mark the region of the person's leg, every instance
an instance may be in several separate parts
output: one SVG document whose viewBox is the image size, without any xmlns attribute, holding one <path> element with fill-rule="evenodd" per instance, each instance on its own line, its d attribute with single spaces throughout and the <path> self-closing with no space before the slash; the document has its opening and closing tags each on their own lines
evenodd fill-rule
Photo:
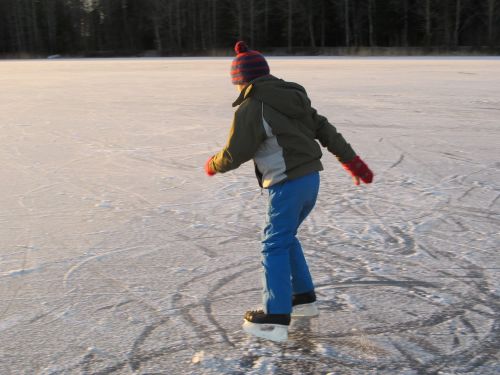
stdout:
<svg viewBox="0 0 500 375">
<path fill-rule="evenodd" d="M 291 275 L 292 279 L 292 286 L 293 294 L 299 294 L 314 291 L 314 285 L 312 279 L 302 248 L 300 241 L 295 237 L 290 250 Z M 304 205 L 299 216 L 298 228 L 312 210 L 316 202 L 319 189 L 319 172 L 310 176 L 307 180 L 307 189 L 305 189 L 306 195 L 304 201 Z"/>
<path fill-rule="evenodd" d="M 310 211 L 314 205 L 319 180 L 316 173 L 273 186 L 269 190 L 267 223 L 264 234 L 262 254 L 263 276 L 263 310 L 247 311 L 243 327 L 244 331 L 256 336 L 276 341 L 285 341 L 288 336 L 288 328 L 292 314 L 292 297 L 294 305 L 305 303 L 312 305 L 307 301 L 297 300 L 305 295 L 292 295 L 292 273 L 295 273 L 295 279 L 300 280 L 303 288 L 309 288 L 312 284 L 308 268 L 296 237 L 298 227 Z M 294 316 L 317 316 L 317 307 L 304 305 L 295 306 L 293 312 Z M 300 307 L 308 307 L 307 311 L 296 311 Z M 294 247 L 299 246 L 299 251 Z"/>
<path fill-rule="evenodd" d="M 269 190 L 269 203 L 267 217 L 267 224 L 264 232 L 262 265 L 264 269 L 263 280 L 264 289 L 263 296 L 263 310 L 269 314 L 289 314 L 292 309 L 292 276 L 293 274 L 300 288 L 312 288 L 312 281 L 301 249 L 295 236 L 300 223 L 312 209 L 317 195 L 319 180 L 317 172 L 313 174 L 273 186 Z"/>
<path fill-rule="evenodd" d="M 299 294 L 312 291 L 314 290 L 314 286 L 310 272 L 306 261 L 303 252 L 300 242 L 296 238 L 291 248 L 290 255 L 291 274 L 292 280 L 292 288 L 293 294 Z"/>
<path fill-rule="evenodd" d="M 264 236 L 262 252 L 263 280 L 263 309 L 266 314 L 289 314 L 291 311 L 291 302 L 292 288 L 291 283 L 290 250 L 294 236 L 294 229 L 298 220 L 298 214 L 300 209 L 293 201 L 293 197 L 289 196 L 285 187 L 287 183 L 274 186 L 269 189 L 269 196 L 267 218 L 267 224 L 264 231 Z"/>
</svg>

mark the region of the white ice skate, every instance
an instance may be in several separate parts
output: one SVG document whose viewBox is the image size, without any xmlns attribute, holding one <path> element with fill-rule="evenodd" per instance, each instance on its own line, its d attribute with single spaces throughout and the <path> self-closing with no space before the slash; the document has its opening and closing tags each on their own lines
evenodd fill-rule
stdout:
<svg viewBox="0 0 500 375">
<path fill-rule="evenodd" d="M 319 315 L 319 311 L 317 307 L 316 302 L 311 302 L 313 303 L 301 304 L 293 306 L 293 308 L 291 316 L 294 317 L 315 317 Z"/>
<path fill-rule="evenodd" d="M 245 320 L 242 327 L 244 331 L 254 336 L 278 342 L 282 342 L 288 340 L 288 327 L 290 323 L 290 314 L 267 314 L 262 310 L 258 310 L 256 311 L 248 311 L 245 315 Z"/>
<path fill-rule="evenodd" d="M 316 300 L 316 296 L 314 291 L 309 292 L 298 294 L 293 295 L 292 302 L 292 317 L 314 317 L 319 315 L 319 311 L 317 307 Z"/>
</svg>

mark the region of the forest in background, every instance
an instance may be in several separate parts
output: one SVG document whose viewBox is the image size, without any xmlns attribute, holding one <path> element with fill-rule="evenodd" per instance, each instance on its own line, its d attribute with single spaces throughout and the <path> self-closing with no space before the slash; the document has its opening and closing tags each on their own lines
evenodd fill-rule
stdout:
<svg viewBox="0 0 500 375">
<path fill-rule="evenodd" d="M 0 57 L 44 57 L 52 55 L 71 56 L 210 56 L 232 54 L 233 42 L 243 39 L 253 48 L 276 54 L 348 54 L 363 51 L 416 51 L 423 53 L 438 51 L 449 53 L 500 53 L 500 0 L 99 0 L 0 0 Z"/>
</svg>

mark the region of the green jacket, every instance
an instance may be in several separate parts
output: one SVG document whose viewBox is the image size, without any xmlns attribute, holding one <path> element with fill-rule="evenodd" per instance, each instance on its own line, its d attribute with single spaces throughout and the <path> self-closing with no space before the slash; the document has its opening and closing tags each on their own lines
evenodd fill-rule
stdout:
<svg viewBox="0 0 500 375">
<path fill-rule="evenodd" d="M 300 177 L 323 169 L 321 162 L 322 152 L 317 140 L 342 162 L 347 162 L 354 158 L 356 154 L 340 133 L 322 116 L 313 108 L 305 90 L 302 86 L 269 75 L 254 80 L 243 89 L 233 106 L 239 106 L 235 114 L 226 146 L 212 158 L 211 167 L 217 172 L 223 173 L 234 169 L 253 158 L 260 185 L 265 188 L 286 180 Z"/>
</svg>

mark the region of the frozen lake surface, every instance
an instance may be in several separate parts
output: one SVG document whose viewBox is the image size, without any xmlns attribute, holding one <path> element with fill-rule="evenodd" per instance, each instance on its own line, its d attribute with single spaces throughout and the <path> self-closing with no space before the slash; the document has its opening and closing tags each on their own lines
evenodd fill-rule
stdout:
<svg viewBox="0 0 500 375">
<path fill-rule="evenodd" d="M 373 185 L 356 187 L 334 157 L 325 151 L 320 194 L 316 209 L 302 227 L 300 235 L 318 290 L 320 318 L 293 321 L 287 343 L 278 344 L 249 337 L 241 331 L 243 312 L 260 304 L 260 238 L 266 200 L 255 180 L 251 163 L 225 175 L 206 178 L 202 167 L 207 157 L 224 145 L 232 117 L 231 103 L 238 94 L 229 80 L 230 59 L 202 59 L 3 61 L 0 65 L 0 374 L 500 374 L 500 255 L 500 59 L 355 59 L 269 58 L 272 74 L 305 85 L 316 108 L 333 122 L 377 175 Z"/>
</svg>

